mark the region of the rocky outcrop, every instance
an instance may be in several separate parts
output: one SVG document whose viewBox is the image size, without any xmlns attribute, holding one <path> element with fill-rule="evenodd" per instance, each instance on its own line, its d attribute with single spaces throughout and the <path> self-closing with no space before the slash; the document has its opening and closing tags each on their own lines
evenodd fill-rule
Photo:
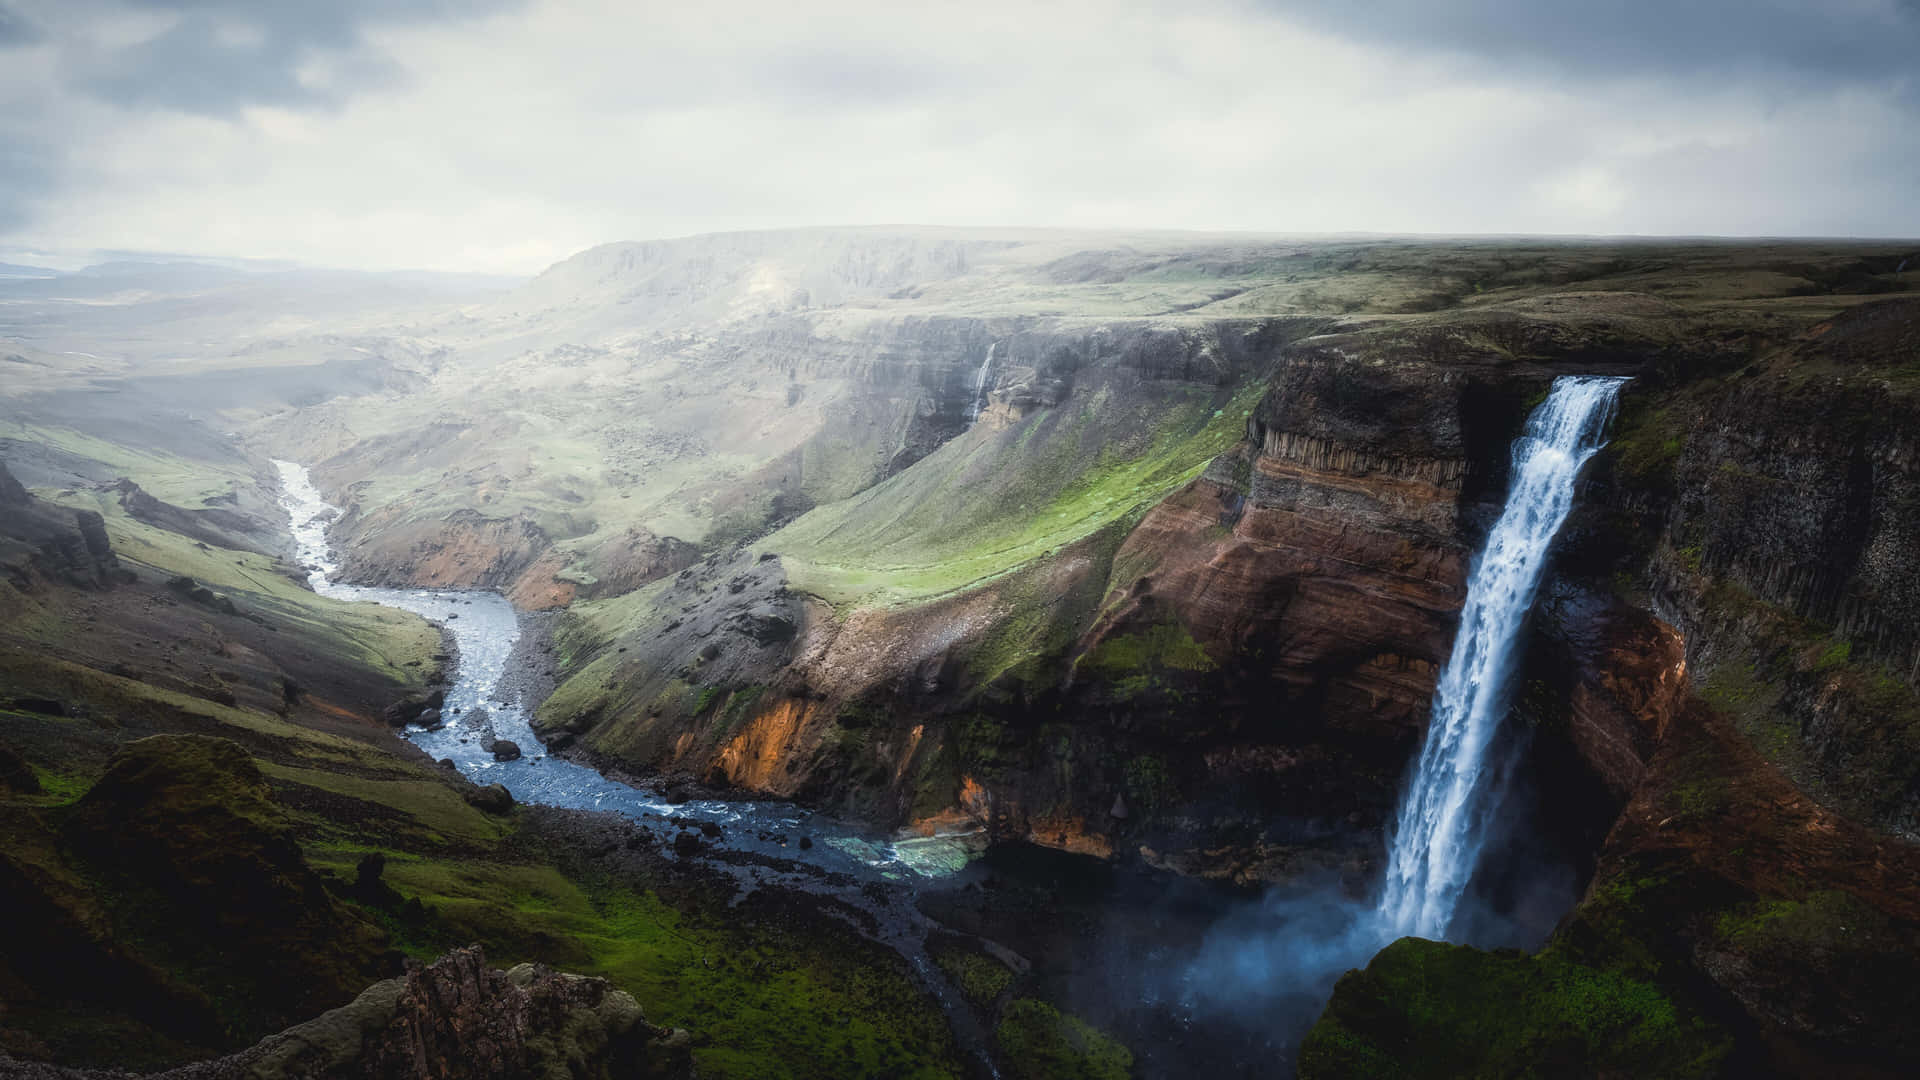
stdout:
<svg viewBox="0 0 1920 1080">
<path fill-rule="evenodd" d="M 84 860 L 156 899 L 155 909 L 170 912 L 164 925 L 150 928 L 150 944 L 219 954 L 228 978 L 249 988 L 249 1010 L 269 1015 L 315 1011 L 361 982 L 383 948 L 383 934 L 330 899 L 320 879 L 303 861 L 290 821 L 274 801 L 269 786 L 250 756 L 231 740 L 195 735 L 156 735 L 128 744 L 75 808 L 64 829 L 68 841 Z"/>
<path fill-rule="evenodd" d="M 456 511 L 442 520 L 406 520 L 409 507 L 397 506 L 365 515 L 355 505 L 334 528 L 344 579 L 366 584 L 402 587 L 488 588 L 504 590 L 519 606 L 538 609 L 566 605 L 574 595 L 575 587 L 553 577 L 565 565 L 551 557 L 551 542 L 543 529 L 528 517 L 489 517 L 473 511 Z M 343 535 L 357 538 L 342 545 L 338 538 Z"/>
<path fill-rule="evenodd" d="M 0 570 L 17 588 L 32 589 L 37 578 L 88 588 L 108 587 L 124 577 L 101 516 L 96 511 L 63 508 L 34 498 L 0 462 L 0 506 L 6 509 L 0 520 Z"/>
<path fill-rule="evenodd" d="M 523 964 L 506 971 L 489 968 L 479 947 L 455 949 L 426 966 L 409 960 L 404 976 L 372 984 L 349 1003 L 266 1039 L 254 1047 L 231 1056 L 151 1074 L 158 1080 L 518 1080 L 524 1078 L 692 1080 L 691 1038 L 685 1030 L 648 1025 L 635 999 L 600 979 L 557 973 L 541 965 Z M 49 1080 L 83 1080 L 108 1074 L 10 1062 L 0 1054 L 0 1072 Z"/>
<path fill-rule="evenodd" d="M 131 480 L 122 477 L 111 487 L 118 495 L 120 504 L 133 519 L 216 547 L 267 554 L 273 554 L 273 525 L 225 506 L 219 506 L 190 510 L 160 501 Z"/>
</svg>

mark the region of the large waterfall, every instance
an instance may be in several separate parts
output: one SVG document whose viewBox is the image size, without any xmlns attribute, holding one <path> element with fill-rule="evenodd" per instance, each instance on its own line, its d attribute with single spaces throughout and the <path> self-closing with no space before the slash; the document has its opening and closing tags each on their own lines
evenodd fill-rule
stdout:
<svg viewBox="0 0 1920 1080">
<path fill-rule="evenodd" d="M 1508 704 L 1507 685 L 1514 666 L 1515 647 L 1537 589 L 1551 541 L 1570 511 L 1579 470 L 1602 446 L 1622 378 L 1579 376 L 1557 378 L 1546 401 L 1530 416 L 1526 432 L 1513 446 L 1512 477 L 1506 504 L 1472 573 L 1453 652 L 1439 681 L 1429 727 L 1414 776 L 1402 800 L 1378 913 L 1387 932 L 1438 939 L 1445 937 L 1484 847 L 1488 824 L 1499 809 L 1503 764 L 1491 751 Z"/>
<path fill-rule="evenodd" d="M 997 342 L 990 344 L 982 364 L 978 370 L 974 381 L 972 399 L 966 415 L 966 421 L 970 424 L 977 419 L 984 406 L 986 385 L 997 346 Z"/>
</svg>

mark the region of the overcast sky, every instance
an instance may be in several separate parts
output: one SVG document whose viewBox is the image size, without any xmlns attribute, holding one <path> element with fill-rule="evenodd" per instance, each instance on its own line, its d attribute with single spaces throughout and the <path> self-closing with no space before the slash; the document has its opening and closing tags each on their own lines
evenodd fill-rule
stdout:
<svg viewBox="0 0 1920 1080">
<path fill-rule="evenodd" d="M 912 223 L 1316 231 L 1920 236 L 1920 0 L 1235 0 L 1129 4 L 1076 2 L 668 3 L 548 0 L 0 0 L 0 258 L 24 259 L 35 251 L 139 250 L 290 259 L 323 265 L 529 273 L 593 243 L 721 230 L 815 224 Z"/>
</svg>

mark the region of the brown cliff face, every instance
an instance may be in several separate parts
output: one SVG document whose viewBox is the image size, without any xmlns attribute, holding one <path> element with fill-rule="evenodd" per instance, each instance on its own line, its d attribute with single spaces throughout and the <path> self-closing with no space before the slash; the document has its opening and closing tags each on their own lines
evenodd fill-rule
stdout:
<svg viewBox="0 0 1920 1080">
<path fill-rule="evenodd" d="M 339 548 L 345 578 L 359 583 L 399 587 L 500 589 L 520 608 L 534 610 L 565 606 L 574 598 L 575 585 L 555 578 L 565 564 L 538 525 L 526 517 L 492 518 L 461 510 L 440 521 L 403 520 L 404 508 L 391 507 L 364 515 L 348 514 L 339 527 L 354 539 Z"/>
<path fill-rule="evenodd" d="M 587 669 L 610 693 L 590 716 L 561 701 L 546 719 L 580 733 L 597 753 L 762 791 L 807 798 L 891 823 L 930 826 L 971 819 L 998 836 L 1093 852 L 1137 855 L 1190 872 L 1245 881 L 1282 879 L 1307 867 L 1332 866 L 1364 879 L 1448 650 L 1472 552 L 1498 507 L 1511 440 L 1557 369 L 1478 345 L 1471 325 L 1436 344 L 1387 326 L 1302 341 L 1277 350 L 1272 377 L 1239 446 L 1127 527 L 1085 540 L 975 589 L 914 606 L 813 611 L 778 657 L 721 630 L 758 600 L 759 585 L 730 601 L 720 587 L 739 570 L 703 564 L 652 603 L 666 626 L 621 640 L 632 649 Z M 995 651 L 1010 625 L 1049 646 L 1008 658 Z"/>
<path fill-rule="evenodd" d="M 1910 300 L 1864 305 L 1823 323 L 1782 325 L 1739 355 L 1688 365 L 1651 365 L 1629 391 L 1613 444 L 1590 468 L 1582 500 L 1560 539 L 1536 622 L 1515 714 L 1535 730 L 1532 769 L 1558 792 L 1598 857 L 1590 888 L 1547 947 L 1552 956 L 1643 982 L 1704 1021 L 1731 1049 L 1720 1075 L 1911 1076 L 1920 1055 L 1911 1024 L 1920 955 L 1920 849 L 1913 845 L 1920 700 L 1913 692 L 1914 500 L 1914 387 L 1907 371 L 1920 311 Z M 1418 1021 L 1392 1001 L 1367 1023 L 1383 1034 Z"/>
</svg>

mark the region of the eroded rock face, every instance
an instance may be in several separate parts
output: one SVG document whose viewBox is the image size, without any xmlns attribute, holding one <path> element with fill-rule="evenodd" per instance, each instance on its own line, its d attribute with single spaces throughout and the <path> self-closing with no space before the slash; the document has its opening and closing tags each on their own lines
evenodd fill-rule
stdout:
<svg viewBox="0 0 1920 1080">
<path fill-rule="evenodd" d="M 17 589 L 34 590 L 37 579 L 93 588 L 109 586 L 122 579 L 121 565 L 113 550 L 101 515 L 94 511 L 69 509 L 37 500 L 0 462 L 0 506 L 6 509 L 0 520 L 0 569 Z"/>
</svg>

